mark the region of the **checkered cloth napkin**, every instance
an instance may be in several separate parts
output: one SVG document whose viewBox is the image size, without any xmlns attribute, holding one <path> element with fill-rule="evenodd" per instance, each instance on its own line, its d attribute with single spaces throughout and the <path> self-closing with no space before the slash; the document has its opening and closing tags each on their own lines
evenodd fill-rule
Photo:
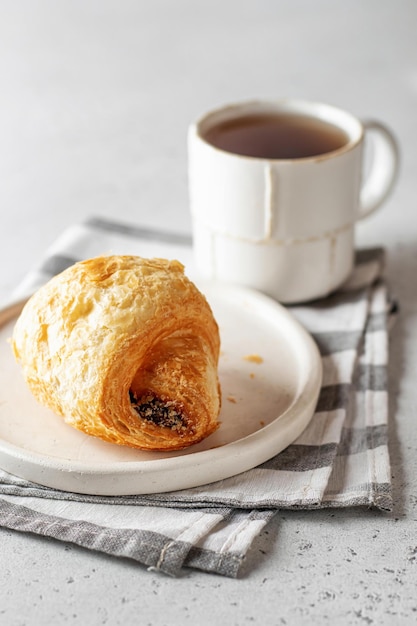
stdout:
<svg viewBox="0 0 417 626">
<path fill-rule="evenodd" d="M 169 493 L 141 496 L 115 497 L 91 496 L 63 492 L 34 484 L 0 470 L 0 525 L 13 529 L 48 536 L 108 554 L 135 559 L 152 570 L 177 576 L 185 566 L 236 578 L 253 541 L 278 509 L 308 509 L 363 506 L 389 511 L 392 506 L 387 430 L 388 406 L 387 390 L 388 328 L 393 308 L 382 275 L 384 255 L 381 249 L 358 251 L 355 270 L 348 284 L 336 294 L 308 305 L 291 307 L 291 311 L 313 336 L 320 349 L 324 376 L 316 411 L 308 427 L 294 443 L 274 458 L 245 473 L 201 487 Z M 53 275 L 78 260 L 102 254 L 130 254 L 176 258 L 192 269 L 190 237 L 148 230 L 95 218 L 67 230 L 49 250 L 40 267 L 30 273 L 15 295 L 29 294 Z"/>
</svg>

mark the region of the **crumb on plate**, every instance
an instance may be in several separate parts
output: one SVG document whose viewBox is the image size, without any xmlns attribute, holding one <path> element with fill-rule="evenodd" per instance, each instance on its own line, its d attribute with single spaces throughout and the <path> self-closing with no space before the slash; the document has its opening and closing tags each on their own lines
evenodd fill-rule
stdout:
<svg viewBox="0 0 417 626">
<path fill-rule="evenodd" d="M 245 360 L 254 363 L 259 364 L 263 363 L 263 359 L 260 355 L 256 354 L 248 354 L 250 355 L 246 355 L 242 358 Z"/>
</svg>

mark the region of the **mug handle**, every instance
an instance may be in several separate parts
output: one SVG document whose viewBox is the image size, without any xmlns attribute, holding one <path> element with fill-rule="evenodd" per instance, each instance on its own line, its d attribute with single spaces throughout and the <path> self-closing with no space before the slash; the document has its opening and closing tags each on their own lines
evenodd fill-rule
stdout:
<svg viewBox="0 0 417 626">
<path fill-rule="evenodd" d="M 367 135 L 372 135 L 373 152 L 370 170 L 364 181 L 360 192 L 359 215 L 359 219 L 366 217 L 379 207 L 391 191 L 397 177 L 399 161 L 399 150 L 397 142 L 391 131 L 382 123 L 372 120 L 368 120 L 362 122 Z"/>
</svg>

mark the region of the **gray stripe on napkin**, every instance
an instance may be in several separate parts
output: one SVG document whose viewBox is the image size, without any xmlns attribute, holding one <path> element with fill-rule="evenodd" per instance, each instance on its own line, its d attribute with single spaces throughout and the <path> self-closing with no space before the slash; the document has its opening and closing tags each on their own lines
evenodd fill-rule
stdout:
<svg viewBox="0 0 417 626">
<path fill-rule="evenodd" d="M 323 467 L 331 466 L 336 453 L 338 456 L 355 454 L 387 444 L 387 429 L 385 425 L 379 425 L 357 429 L 343 429 L 340 443 L 333 442 L 324 444 L 318 446 L 310 445 L 292 444 L 279 454 L 258 467 L 266 469 L 294 472 L 310 471 Z"/>
<path fill-rule="evenodd" d="M 382 266 L 384 259 L 384 249 L 381 247 L 373 247 L 375 248 L 360 249 L 355 251 L 355 265 L 364 265 L 369 263 L 380 262 Z"/>
<path fill-rule="evenodd" d="M 312 335 L 319 349 L 322 356 L 326 356 L 334 353 L 356 349 L 362 337 L 362 331 L 337 331 L 333 332 L 312 333 Z"/>
<path fill-rule="evenodd" d="M 53 276 L 63 271 L 78 261 L 80 260 L 72 257 L 61 255 L 51 255 L 44 261 L 40 268 L 41 272 L 48 275 L 52 277 Z"/>
<path fill-rule="evenodd" d="M 311 333 L 323 357 L 329 355 L 347 350 L 354 350 L 358 348 L 359 344 L 363 337 L 363 330 L 336 331 L 322 332 Z M 366 332 L 377 332 L 386 329 L 386 314 L 383 313 L 369 315 L 366 326 Z"/>
<path fill-rule="evenodd" d="M 109 220 L 105 220 L 97 217 L 93 217 L 86 221 L 86 225 L 100 231 L 112 233 L 144 240 L 159 241 L 169 243 L 174 243 L 180 245 L 191 246 L 192 242 L 191 236 L 168 231 L 155 230 L 136 226 L 131 224 L 125 224 Z"/>
<path fill-rule="evenodd" d="M 228 552 L 220 553 L 214 551 L 196 547 L 192 547 L 185 558 L 184 565 L 190 567 L 209 572 L 213 572 L 236 579 L 245 555 L 241 554 L 236 554 Z"/>
<path fill-rule="evenodd" d="M 31 509 L 10 503 L 0 499 L 0 516 L 2 526 L 25 532 L 30 532 L 73 543 L 94 550 L 117 556 L 121 556 L 134 559 L 153 569 L 172 575 L 178 574 L 191 547 L 189 543 L 178 540 L 173 541 L 170 537 L 151 531 L 140 529 L 119 529 L 107 528 L 83 521 L 75 521 L 45 514 L 39 514 Z"/>
<path fill-rule="evenodd" d="M 347 304 L 355 304 L 367 301 L 369 296 L 366 288 L 361 287 L 350 291 L 345 291 L 335 292 L 322 299 L 314 301 L 308 304 L 308 308 L 317 311 L 327 311 L 336 309 L 339 306 Z M 288 307 L 291 311 L 291 308 L 295 308 L 299 305 L 295 305 Z"/>
<path fill-rule="evenodd" d="M 369 316 L 366 325 L 366 332 L 371 332 L 382 331 L 386 330 L 387 317 L 387 313 L 376 313 Z"/>
<path fill-rule="evenodd" d="M 377 391 L 383 391 L 387 390 L 388 378 L 386 365 L 365 364 L 361 363 L 358 367 L 355 380 L 355 386 L 358 391 L 364 391 L 368 390 Z"/>
<path fill-rule="evenodd" d="M 332 411 L 346 407 L 348 402 L 351 389 L 351 385 L 346 383 L 340 383 L 342 384 L 331 385 L 322 387 L 319 397 L 316 409 L 316 412 L 323 412 Z"/>
<path fill-rule="evenodd" d="M 167 499 L 171 501 L 176 508 L 187 509 L 185 508 L 193 509 L 198 508 L 200 513 L 204 513 L 209 515 L 218 514 L 219 510 L 215 503 L 211 506 L 210 502 L 199 502 L 201 503 L 175 501 L 172 494 L 157 494 L 155 497 L 146 495 L 101 496 L 69 492 L 42 486 L 12 475 L 0 469 L 0 493 L 9 496 L 19 496 L 43 498 L 53 500 L 61 500 L 69 502 L 81 502 L 100 505 L 101 504 L 130 505 L 135 506 L 139 505 L 158 506 L 164 506 Z M 234 509 L 222 504 L 221 508 L 223 517 L 230 515 Z"/>
<path fill-rule="evenodd" d="M 341 440 L 338 447 L 338 456 L 357 454 L 367 450 L 376 448 L 387 444 L 388 438 L 388 430 L 386 424 L 370 426 L 364 428 L 350 428 L 343 428 L 342 433 Z"/>
<path fill-rule="evenodd" d="M 262 469 L 276 470 L 292 472 L 300 472 L 309 471 L 323 467 L 330 466 L 336 453 L 338 444 L 336 443 L 329 443 L 318 446 L 301 445 L 297 444 L 291 445 L 279 454 L 259 466 Z"/>
</svg>

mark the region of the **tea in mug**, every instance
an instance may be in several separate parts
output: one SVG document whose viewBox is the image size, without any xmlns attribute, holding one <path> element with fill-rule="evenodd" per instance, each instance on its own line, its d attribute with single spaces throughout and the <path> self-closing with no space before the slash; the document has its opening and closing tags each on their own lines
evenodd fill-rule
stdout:
<svg viewBox="0 0 417 626">
<path fill-rule="evenodd" d="M 338 150 L 348 143 L 349 138 L 345 132 L 336 126 L 319 119 L 299 114 L 281 113 L 248 114 L 225 120 L 208 128 L 202 136 L 210 144 L 222 150 L 239 155 L 264 159 L 299 159 L 317 156 Z"/>
</svg>

